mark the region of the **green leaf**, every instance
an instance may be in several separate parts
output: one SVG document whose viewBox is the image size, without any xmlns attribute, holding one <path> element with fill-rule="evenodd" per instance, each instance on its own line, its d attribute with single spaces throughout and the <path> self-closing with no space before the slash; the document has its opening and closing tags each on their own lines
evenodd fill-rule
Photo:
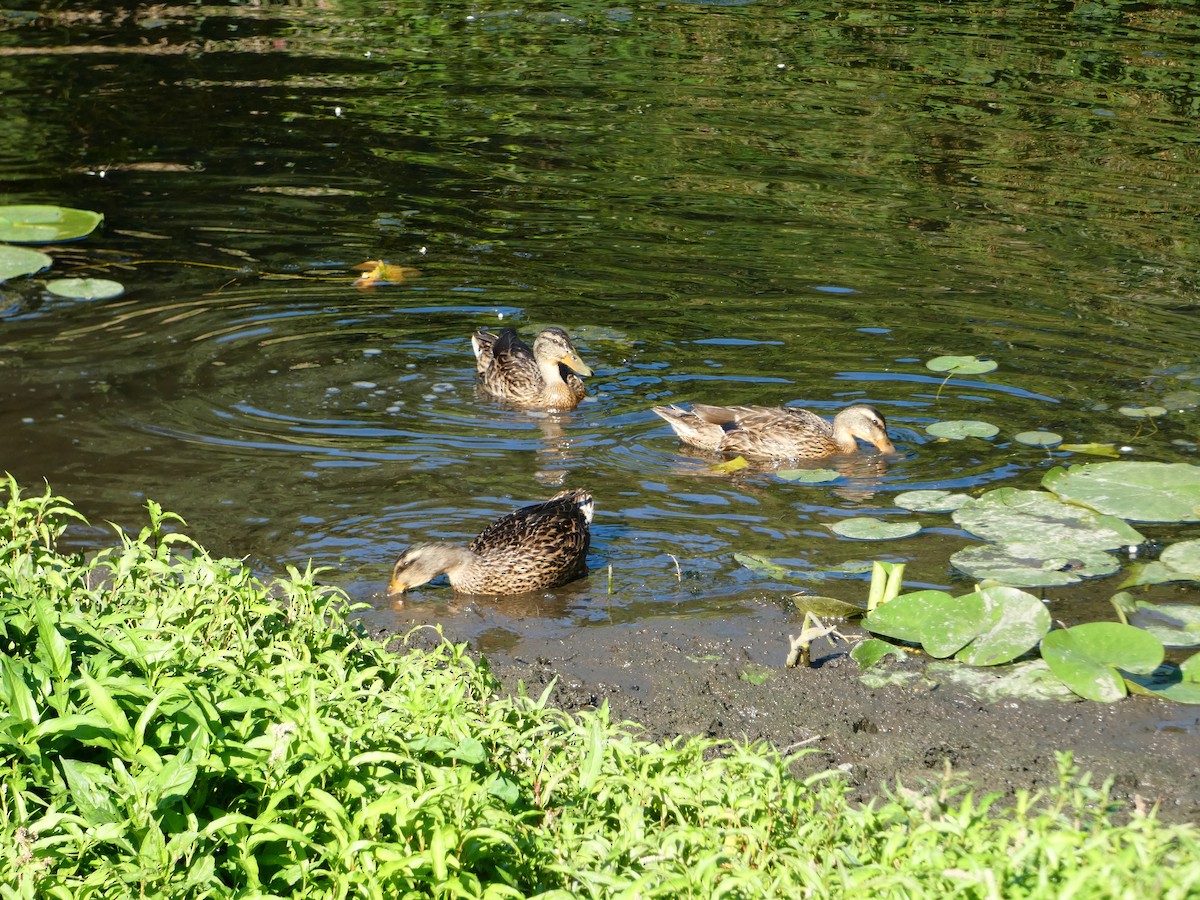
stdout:
<svg viewBox="0 0 1200 900">
<path fill-rule="evenodd" d="M 1200 704 L 1200 678 L 1193 677 L 1183 668 L 1170 665 L 1163 665 L 1148 675 L 1131 674 L 1126 677 L 1126 684 L 1131 692 L 1179 703 L 1192 704 Z M 1191 657 L 1194 661 L 1200 654 Z"/>
<path fill-rule="evenodd" d="M 735 552 L 732 557 L 744 567 L 777 580 L 785 581 L 789 579 L 791 570 L 774 562 L 767 558 L 759 555 Z"/>
<path fill-rule="evenodd" d="M 1176 581 L 1200 581 L 1200 538 L 1170 545 L 1162 551 L 1158 560 L 1136 567 L 1133 574 L 1122 586 L 1166 583 Z"/>
<path fill-rule="evenodd" d="M 1054 432 L 1040 431 L 1027 431 L 1016 434 L 1013 439 L 1019 443 L 1031 446 L 1040 447 L 1052 447 L 1062 443 L 1062 436 Z"/>
<path fill-rule="evenodd" d="M 1126 591 L 1112 596 L 1111 601 L 1124 622 L 1149 632 L 1162 642 L 1165 647 L 1180 648 L 1200 646 L 1200 604 L 1166 603 L 1159 604 L 1136 599 Z"/>
<path fill-rule="evenodd" d="M 1086 505 L 1101 512 L 1136 521 L 1155 522 L 1200 522 L 1200 466 L 1186 463 L 1171 463 L 1120 461 L 1053 468 L 1043 477 L 1042 485 L 1066 500 Z"/>
<path fill-rule="evenodd" d="M 901 595 L 877 607 L 863 619 L 863 626 L 871 632 L 914 643 L 920 643 L 930 655 L 939 658 L 952 655 L 977 636 L 983 626 L 984 602 L 977 592 L 958 597 L 937 590 L 924 590 Z"/>
<path fill-rule="evenodd" d="M 16 277 L 36 273 L 50 266 L 53 261 L 51 257 L 43 253 L 25 248 L 0 245 L 0 282 Z"/>
<path fill-rule="evenodd" d="M 872 517 L 852 517 L 826 526 L 834 533 L 844 537 L 860 540 L 882 540 L 903 538 L 917 534 L 921 529 L 920 523 L 913 521 L 887 521 Z"/>
<path fill-rule="evenodd" d="M 979 538 L 997 543 L 1043 545 L 1037 552 L 1044 556 L 1062 557 L 1089 550 L 1106 550 L 1138 545 L 1145 541 L 1145 537 L 1121 519 L 1109 516 L 1102 516 L 1076 505 L 1065 503 L 1048 492 L 1008 488 L 998 488 L 970 501 L 954 512 L 952 518 L 961 527 Z"/>
<path fill-rule="evenodd" d="M 1021 543 L 1017 544 L 989 544 L 966 548 L 955 553 L 950 558 L 950 563 L 960 571 L 978 580 L 991 580 L 1015 587 L 1060 586 L 1074 584 L 1087 577 L 1099 577 L 1115 573 L 1120 567 L 1120 562 L 1113 555 L 1103 551 L 1074 548 L 1073 556 L 1044 559 L 1039 555 L 1055 550 L 1043 543 Z"/>
<path fill-rule="evenodd" d="M 834 598 L 802 593 L 796 593 L 790 597 L 800 613 L 810 613 L 821 618 L 832 618 L 845 619 L 857 617 L 863 615 L 866 611 L 865 607 Z"/>
<path fill-rule="evenodd" d="M 1103 456 L 1116 458 L 1120 458 L 1120 452 L 1114 444 L 1090 442 L 1092 443 L 1081 443 L 1061 444 L 1057 449 L 1065 451 L 1088 454 L 1096 456 Z"/>
<path fill-rule="evenodd" d="M 986 668 L 967 666 L 955 661 L 931 661 L 925 671 L 940 682 L 952 684 L 964 690 L 980 701 L 994 703 L 1010 700 L 1033 701 L 1078 701 L 1078 697 L 1054 674 L 1042 658 Z"/>
<path fill-rule="evenodd" d="M 1137 674 L 1150 674 L 1162 663 L 1164 651 L 1161 642 L 1146 632 L 1132 626 L 1114 622 L 1092 622 L 1061 630 L 1052 631 L 1043 638 L 1041 648 L 1042 656 L 1055 674 L 1076 693 L 1085 698 L 1101 702 L 1113 702 L 1125 696 L 1127 689 L 1118 669 Z"/>
<path fill-rule="evenodd" d="M 0 653 L 0 699 L 7 708 L 10 716 L 32 725 L 37 725 L 40 718 L 38 706 L 25 678 L 26 666 L 24 662 Z"/>
<path fill-rule="evenodd" d="M 1052 624 L 1050 614 L 1040 599 L 1016 588 L 1004 586 L 991 586 L 978 592 L 983 601 L 985 629 L 957 654 L 957 659 L 972 666 L 991 666 L 1010 662 L 1033 648 L 1046 635 Z"/>
<path fill-rule="evenodd" d="M 1133 418 L 1150 418 L 1165 415 L 1167 411 L 1164 407 L 1158 406 L 1137 407 L 1131 406 L 1121 406 L 1117 411 L 1121 414 Z"/>
<path fill-rule="evenodd" d="M 860 641 L 850 652 L 850 657 L 857 662 L 862 669 L 866 669 L 875 665 L 886 656 L 891 656 L 902 659 L 907 655 L 902 649 L 888 642 L 875 638 Z"/>
<path fill-rule="evenodd" d="M 953 375 L 970 375 L 987 373 L 996 369 L 998 364 L 994 361 L 981 359 L 975 356 L 940 356 L 926 362 L 926 367 L 935 372 L 943 372 Z"/>
<path fill-rule="evenodd" d="M 926 432 L 935 437 L 946 439 L 958 440 L 970 437 L 990 438 L 998 434 L 1000 428 L 989 423 L 976 420 L 952 420 L 933 423 L 925 428 Z"/>
<path fill-rule="evenodd" d="M 813 484 L 830 482 L 842 477 L 840 473 L 832 469 L 824 468 L 816 468 L 812 469 L 788 469 L 775 472 L 775 476 L 785 481 Z"/>
<path fill-rule="evenodd" d="M 132 739 L 133 733 L 128 718 L 109 692 L 106 687 L 85 671 L 82 675 L 82 679 L 87 687 L 89 697 L 95 709 L 105 720 L 114 734 L 123 739 Z"/>
<path fill-rule="evenodd" d="M 113 798 L 115 786 L 107 769 L 97 764 L 64 758 L 60 763 L 71 794 L 71 800 L 90 826 L 122 822 L 126 817 L 119 809 Z"/>
<path fill-rule="evenodd" d="M 10 205 L 0 207 L 0 241 L 19 243 L 46 243 L 71 240 L 87 236 L 104 220 L 102 215 L 92 211 L 49 205 Z"/>
<path fill-rule="evenodd" d="M 96 300 L 111 299 L 119 296 L 124 293 L 124 286 L 118 282 L 104 279 L 86 278 L 64 278 L 47 281 L 46 288 L 53 294 L 67 298 L 83 300 Z"/>
<path fill-rule="evenodd" d="M 729 460 L 710 466 L 710 471 L 719 474 L 729 474 L 746 468 L 750 465 L 745 458 L 740 455 Z"/>
<path fill-rule="evenodd" d="M 55 679 L 61 682 L 67 680 L 71 673 L 72 661 L 69 644 L 55 626 L 57 622 L 46 603 L 34 603 L 34 609 L 37 620 L 38 637 L 37 656 L 46 666 Z"/>
<path fill-rule="evenodd" d="M 915 490 L 900 493 L 893 499 L 893 503 L 898 507 L 920 512 L 951 512 L 972 499 L 970 495 L 963 493 L 954 493 L 943 490 Z"/>
</svg>

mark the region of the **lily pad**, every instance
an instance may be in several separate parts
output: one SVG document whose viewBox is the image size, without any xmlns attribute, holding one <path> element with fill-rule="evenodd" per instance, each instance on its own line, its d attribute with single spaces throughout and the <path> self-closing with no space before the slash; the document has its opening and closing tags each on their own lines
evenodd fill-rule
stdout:
<svg viewBox="0 0 1200 900">
<path fill-rule="evenodd" d="M 1167 411 L 1164 407 L 1160 406 L 1134 407 L 1132 406 L 1120 406 L 1117 411 L 1121 414 L 1133 418 L 1150 418 L 1165 415 Z"/>
<path fill-rule="evenodd" d="M 994 361 L 981 359 L 975 356 L 940 356 L 926 362 L 926 367 L 935 372 L 944 372 L 953 375 L 970 375 L 987 373 L 996 369 L 998 364 Z"/>
<path fill-rule="evenodd" d="M 1176 581 L 1200 581 L 1200 539 L 1180 542 L 1170 545 L 1163 550 L 1158 560 L 1143 564 L 1135 568 L 1132 575 L 1122 586 L 1166 583 Z"/>
<path fill-rule="evenodd" d="M 915 490 L 901 493 L 896 496 L 893 501 L 896 506 L 902 508 L 920 512 L 951 512 L 972 499 L 970 495 L 963 493 L 954 493 L 943 490 Z"/>
<path fill-rule="evenodd" d="M 1140 545 L 1146 538 L 1120 518 L 1099 515 L 1082 507 L 1064 502 L 1047 492 L 1000 487 L 970 501 L 954 512 L 952 518 L 962 528 L 981 539 L 1004 544 L 1028 544 L 1041 547 L 1035 554 L 1041 558 L 1071 556 L 1081 550 L 1105 550 Z"/>
<path fill-rule="evenodd" d="M 956 659 L 974 666 L 991 666 L 1010 662 L 1033 648 L 1044 637 L 1051 627 L 1051 617 L 1044 603 L 1037 597 L 1012 587 L 994 586 L 979 591 L 984 607 L 984 629 L 965 647 L 957 653 Z"/>
<path fill-rule="evenodd" d="M 951 420 L 933 423 L 925 428 L 926 432 L 935 437 L 956 440 L 972 437 L 989 438 L 995 436 L 999 431 L 998 427 L 986 422 L 975 420 Z"/>
<path fill-rule="evenodd" d="M 939 658 L 954 654 L 980 633 L 985 609 L 983 600 L 977 592 L 955 598 L 942 591 L 926 590 L 901 595 L 877 607 L 863 619 L 863 626 L 872 632 L 905 641 L 921 644 L 929 655 Z"/>
<path fill-rule="evenodd" d="M 902 659 L 907 655 L 903 649 L 893 644 L 882 640 L 872 638 L 860 642 L 851 650 L 850 657 L 856 661 L 862 669 L 867 669 L 875 665 L 886 656 L 892 656 Z"/>
<path fill-rule="evenodd" d="M 119 296 L 124 293 L 124 286 L 117 282 L 104 279 L 82 278 L 67 278 L 51 280 L 46 283 L 47 290 L 56 295 L 72 299 L 87 300 L 96 300 L 111 299 Z"/>
<path fill-rule="evenodd" d="M 744 567 L 777 580 L 785 581 L 789 578 L 791 570 L 772 561 L 765 557 L 755 554 L 735 552 L 732 557 Z"/>
<path fill-rule="evenodd" d="M 1200 522 L 1200 466 L 1186 463 L 1174 463 L 1119 461 L 1052 468 L 1043 478 L 1042 485 L 1066 500 L 1086 505 L 1101 512 L 1136 521 L 1153 522 Z"/>
<path fill-rule="evenodd" d="M 1063 439 L 1061 435 L 1053 432 L 1043 431 L 1027 431 L 1016 434 L 1013 439 L 1017 442 L 1025 445 L 1037 447 L 1053 447 L 1061 444 Z"/>
<path fill-rule="evenodd" d="M 920 523 L 911 520 L 899 521 L 882 520 L 874 517 L 863 516 L 845 519 L 828 526 L 833 532 L 841 536 L 861 540 L 882 540 L 903 538 L 917 534 L 921 529 Z"/>
<path fill-rule="evenodd" d="M 1200 605 L 1176 603 L 1158 604 L 1136 599 L 1127 592 L 1120 592 L 1112 597 L 1112 602 L 1124 622 L 1149 632 L 1161 641 L 1165 647 L 1183 648 L 1200 646 Z"/>
<path fill-rule="evenodd" d="M 25 248 L 4 245 L 0 245 L 0 282 L 19 276 L 33 274 L 50 266 L 53 261 L 51 257 L 43 253 Z"/>
<path fill-rule="evenodd" d="M 830 618 L 845 619 L 856 618 L 866 613 L 866 607 L 857 605 L 836 598 L 800 593 L 795 593 L 791 597 L 798 611 L 802 613 L 811 613 L 820 618 Z"/>
<path fill-rule="evenodd" d="M 1194 409 L 1200 406 L 1200 391 L 1192 390 L 1179 390 L 1166 393 L 1160 400 L 1162 406 L 1170 410 L 1177 410 Z"/>
<path fill-rule="evenodd" d="M 775 472 L 776 477 L 786 481 L 815 484 L 833 481 L 841 477 L 840 473 L 835 470 L 826 468 L 818 468 L 816 469 L 788 469 Z"/>
<path fill-rule="evenodd" d="M 1041 554 L 1054 551 L 1044 544 L 1016 543 L 1012 544 L 989 544 L 966 548 L 955 553 L 950 558 L 950 563 L 960 571 L 978 580 L 988 579 L 1013 587 L 1048 587 L 1074 584 L 1087 577 L 1099 577 L 1112 574 L 1120 569 L 1120 562 L 1112 555 L 1103 551 L 1073 548 L 1073 555 L 1044 559 Z"/>
<path fill-rule="evenodd" d="M 1055 674 L 1076 693 L 1085 698 L 1101 702 L 1113 702 L 1124 697 L 1128 690 L 1118 669 L 1135 674 L 1151 674 L 1162 664 L 1164 651 L 1161 642 L 1143 630 L 1118 622 L 1092 622 L 1048 633 L 1042 641 L 1042 656 Z"/>
<path fill-rule="evenodd" d="M 19 243 L 44 243 L 71 240 L 87 236 L 104 220 L 102 215 L 92 211 L 49 205 L 10 205 L 0 207 L 0 241 Z"/>
<path fill-rule="evenodd" d="M 1196 654 L 1180 667 L 1164 665 L 1147 675 L 1131 674 L 1126 677 L 1126 684 L 1131 692 L 1187 704 L 1200 704 L 1200 666 L 1191 667 L 1196 671 L 1189 672 L 1189 663 L 1200 660 L 1200 654 Z"/>
</svg>

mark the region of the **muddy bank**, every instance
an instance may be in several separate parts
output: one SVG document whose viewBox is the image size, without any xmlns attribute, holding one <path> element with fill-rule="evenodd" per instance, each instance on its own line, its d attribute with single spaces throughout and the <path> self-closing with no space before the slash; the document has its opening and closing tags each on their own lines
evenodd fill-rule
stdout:
<svg viewBox="0 0 1200 900">
<path fill-rule="evenodd" d="M 1132 807 L 1158 806 L 1163 821 L 1200 821 L 1200 709 L 1137 697 L 1110 706 L 1090 702 L 1012 701 L 982 703 L 955 686 L 917 678 L 909 685 L 872 688 L 861 683 L 859 665 L 821 641 L 815 645 L 812 669 L 785 669 L 786 639 L 775 626 L 746 622 L 714 637 L 712 623 L 671 619 L 634 625 L 580 629 L 555 639 L 520 639 L 509 651 L 487 655 L 494 673 L 510 692 L 522 682 L 534 697 L 557 678 L 550 702 L 571 712 L 609 704 L 613 718 L 637 721 L 653 739 L 695 735 L 767 741 L 782 749 L 811 748 L 814 752 L 801 763 L 802 770 L 843 769 L 852 781 L 855 799 L 866 801 L 898 780 L 907 786 L 940 780 L 947 766 L 983 791 L 1011 792 L 1046 787 L 1057 781 L 1056 751 L 1071 751 L 1080 769 L 1114 781 L 1113 796 Z M 911 659 L 900 665 L 920 673 L 924 664 Z M 447 638 L 457 641 L 453 621 L 443 624 Z"/>
</svg>

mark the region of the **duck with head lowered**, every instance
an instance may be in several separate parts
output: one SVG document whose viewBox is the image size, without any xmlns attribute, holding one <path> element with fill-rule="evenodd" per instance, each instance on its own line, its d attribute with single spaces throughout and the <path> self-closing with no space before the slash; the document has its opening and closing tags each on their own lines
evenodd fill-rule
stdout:
<svg viewBox="0 0 1200 900">
<path fill-rule="evenodd" d="M 502 330 L 498 335 L 481 328 L 472 334 L 472 344 L 477 363 L 478 380 L 482 389 L 495 398 L 520 407 L 567 410 L 574 409 L 587 394 L 581 376 L 592 376 L 592 370 L 583 362 L 566 332 L 562 328 L 550 327 L 539 331 L 531 350 L 510 327 Z"/>
<path fill-rule="evenodd" d="M 594 506 L 592 495 L 587 490 L 575 489 L 560 492 L 548 500 L 520 508 L 500 518 L 486 528 L 466 547 L 448 543 L 425 543 L 412 546 L 394 564 L 387 593 L 392 595 L 402 594 L 443 574 L 447 575 L 453 590 L 467 594 L 512 595 L 559 586 L 585 574 Z"/>
<path fill-rule="evenodd" d="M 858 453 L 857 438 L 867 441 L 886 455 L 897 452 L 888 436 L 885 418 L 871 406 L 860 404 L 841 409 L 831 422 L 807 410 L 788 407 L 715 406 L 694 403 L 691 412 L 677 406 L 653 407 L 653 411 L 668 423 L 684 443 L 704 449 L 734 453 L 760 459 L 816 459 Z"/>
</svg>

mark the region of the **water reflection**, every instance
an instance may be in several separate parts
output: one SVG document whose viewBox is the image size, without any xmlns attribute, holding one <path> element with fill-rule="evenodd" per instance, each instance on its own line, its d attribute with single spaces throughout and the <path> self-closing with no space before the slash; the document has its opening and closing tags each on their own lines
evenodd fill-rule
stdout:
<svg viewBox="0 0 1200 900">
<path fill-rule="evenodd" d="M 265 572 L 312 559 L 358 599 L 374 600 L 399 549 L 416 539 L 468 540 L 497 515 L 566 486 L 590 487 L 598 501 L 591 576 L 528 607 L 463 605 L 433 589 L 400 612 L 381 604 L 378 616 L 477 617 L 480 638 L 502 647 L 507 633 L 670 615 L 791 615 L 771 605 L 790 587 L 739 566 L 735 551 L 789 560 L 796 573 L 829 573 L 850 557 L 906 557 L 916 582 L 941 586 L 957 578 L 945 562 L 962 541 L 946 517 L 924 517 L 921 536 L 886 546 L 841 541 L 826 526 L 849 515 L 899 516 L 889 497 L 904 489 L 1034 486 L 1045 469 L 1074 457 L 1013 444 L 1015 432 L 1050 427 L 1071 441 L 1119 441 L 1147 459 L 1196 459 L 1194 407 L 1176 406 L 1151 435 L 1116 411 L 1200 387 L 1195 316 L 1196 199 L 1179 187 L 1196 181 L 1191 35 L 1184 21 L 1123 3 L 1072 20 L 1073 40 L 1063 41 L 1061 10 L 896 6 L 883 26 L 871 3 L 800 15 L 771 4 L 607 10 L 571 3 L 545 17 L 484 3 L 427 11 L 303 1 L 222 7 L 219 17 L 177 11 L 41 9 L 0 25 L 0 69 L 8 113 L 0 123 L 0 174 L 17 202 L 66 201 L 105 212 L 107 231 L 54 253 L 55 272 L 120 278 L 127 295 L 101 304 L 53 299 L 35 286 L 0 285 L 0 429 L 5 466 L 31 485 L 46 477 L 93 519 L 139 528 L 147 495 L 185 516 L 194 535 L 218 552 L 251 556 Z M 783 481 L 770 468 L 715 474 L 714 459 L 683 448 L 648 407 L 715 397 L 732 405 L 799 403 L 825 411 L 866 400 L 886 414 L 901 457 L 832 460 L 838 480 L 821 486 Z M 595 370 L 588 401 L 570 414 L 533 415 L 477 399 L 469 335 L 477 326 L 533 328 L 549 321 L 566 326 Z M 352 266 L 370 258 L 422 268 L 419 282 L 356 290 Z M 1000 367 L 986 377 L 941 379 L 923 361 L 945 353 L 990 355 Z M 932 441 L 925 426 L 953 418 L 987 419 L 1001 429 L 994 440 Z M 83 84 L 105 84 L 103 95 L 80 101 Z"/>
</svg>

